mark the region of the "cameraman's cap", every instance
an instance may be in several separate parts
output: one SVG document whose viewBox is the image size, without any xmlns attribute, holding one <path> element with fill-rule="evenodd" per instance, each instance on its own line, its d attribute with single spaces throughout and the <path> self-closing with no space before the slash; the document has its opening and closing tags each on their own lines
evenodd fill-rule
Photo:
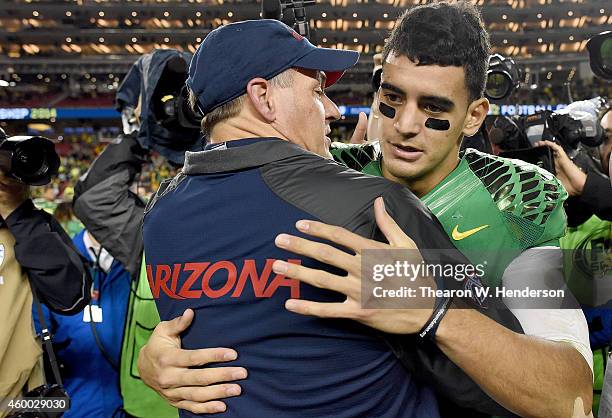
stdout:
<svg viewBox="0 0 612 418">
<path fill-rule="evenodd" d="M 288 69 L 294 67 L 315 70 L 326 71 L 326 87 L 330 86 L 340 79 L 346 69 L 354 65 L 359 57 L 359 52 L 316 47 L 282 22 L 270 19 L 242 21 L 223 26 L 209 33 L 200 46 L 191 61 L 188 78 L 186 82 L 198 99 L 200 109 L 205 115 L 216 108 L 244 94 L 248 83 L 251 79 L 260 77 L 268 80 Z"/>
</svg>

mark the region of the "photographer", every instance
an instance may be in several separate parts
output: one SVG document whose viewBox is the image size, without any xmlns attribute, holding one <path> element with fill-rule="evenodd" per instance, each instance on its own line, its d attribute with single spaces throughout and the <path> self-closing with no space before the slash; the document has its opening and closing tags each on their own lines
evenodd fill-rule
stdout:
<svg viewBox="0 0 612 418">
<path fill-rule="evenodd" d="M 91 304 L 85 307 L 83 314 L 70 317 L 60 316 L 43 308 L 43 315 L 52 335 L 57 357 L 62 366 L 62 378 L 65 389 L 71 400 L 70 410 L 65 413 L 64 418 L 79 417 L 117 417 L 122 407 L 122 401 L 119 385 L 118 364 L 122 338 L 122 325 L 125 321 L 127 305 L 130 292 L 130 278 L 128 272 L 83 228 L 73 239 L 74 245 L 91 265 L 93 284 L 91 291 Z M 36 311 L 33 311 L 36 330 L 41 329 L 40 320 Z"/>
<path fill-rule="evenodd" d="M 0 399 L 16 397 L 43 384 L 44 377 L 41 365 L 42 350 L 34 335 L 32 324 L 32 291 L 35 290 L 40 301 L 53 311 L 65 315 L 73 315 L 82 310 L 89 300 L 89 289 L 91 281 L 86 265 L 59 224 L 48 213 L 36 209 L 29 197 L 29 187 L 0 171 L 0 316 L 4 322 L 0 330 Z"/>
<path fill-rule="evenodd" d="M 612 312 L 609 308 L 609 296 L 600 288 L 600 284 L 605 284 L 605 254 L 610 251 L 612 208 L 612 188 L 607 172 L 612 146 L 612 112 L 608 111 L 601 120 L 603 131 L 603 142 L 596 148 L 581 147 L 572 160 L 561 145 L 550 141 L 539 141 L 534 145 L 548 147 L 552 150 L 556 174 L 570 195 L 564 206 L 569 221 L 567 233 L 561 240 L 565 260 L 564 271 L 571 289 L 581 302 L 589 327 L 590 346 L 593 350 L 594 378 L 593 412 L 597 414 L 599 407 L 599 399 L 602 389 L 607 353 L 612 339 Z M 586 167 L 584 171 L 576 163 Z"/>
<path fill-rule="evenodd" d="M 581 224 L 593 215 L 595 215 L 604 220 L 612 220 L 612 187 L 606 174 L 612 149 L 612 111 L 608 111 L 601 120 L 601 125 L 604 131 L 603 143 L 598 147 L 600 170 L 593 167 L 585 173 L 571 160 L 561 146 L 549 141 L 541 141 L 535 144 L 541 146 L 548 146 L 553 151 L 555 164 L 556 174 L 569 193 L 570 197 L 567 202 L 566 208 L 569 226 L 576 226 Z"/>
</svg>

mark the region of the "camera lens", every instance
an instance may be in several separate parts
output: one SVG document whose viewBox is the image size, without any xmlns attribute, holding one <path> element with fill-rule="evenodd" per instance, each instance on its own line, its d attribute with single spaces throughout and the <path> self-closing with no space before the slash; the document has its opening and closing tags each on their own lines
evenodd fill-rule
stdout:
<svg viewBox="0 0 612 418">
<path fill-rule="evenodd" d="M 589 52 L 589 60 L 590 66 L 594 74 L 601 78 L 608 81 L 612 80 L 612 31 L 607 31 L 599 34 L 590 39 L 587 43 L 587 48 Z"/>
<path fill-rule="evenodd" d="M 164 112 L 167 117 L 175 117 L 175 100 L 174 98 L 164 102 L 163 107 Z"/>
<path fill-rule="evenodd" d="M 604 71 L 608 72 L 612 72 L 612 38 L 606 38 L 603 42 L 600 48 L 600 52 Z"/>
<path fill-rule="evenodd" d="M 499 71 L 492 70 L 494 71 L 490 71 L 487 77 L 486 90 L 486 95 L 491 98 L 497 100 L 505 98 L 509 94 L 512 87 L 512 82 L 510 78 L 506 73 Z"/>
<path fill-rule="evenodd" d="M 27 179 L 44 175 L 48 171 L 47 156 L 46 148 L 36 141 L 26 141 L 18 146 L 13 157 L 13 171 L 20 177 Z"/>
</svg>

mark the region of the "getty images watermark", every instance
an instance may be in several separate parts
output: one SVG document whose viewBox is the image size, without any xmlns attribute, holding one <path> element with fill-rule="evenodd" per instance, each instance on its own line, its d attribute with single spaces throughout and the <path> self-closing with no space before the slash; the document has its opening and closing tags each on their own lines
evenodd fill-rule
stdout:
<svg viewBox="0 0 612 418">
<path fill-rule="evenodd" d="M 572 286 L 582 292 L 587 284 L 608 283 L 612 280 L 609 269 L 602 275 L 597 272 L 590 276 L 590 280 L 576 277 L 575 272 L 569 268 L 564 269 L 565 264 L 571 265 L 572 254 L 555 248 L 534 249 L 522 256 L 517 250 L 499 251 L 472 251 L 464 255 L 456 250 L 366 250 L 362 253 L 362 303 L 365 308 L 430 308 L 437 298 L 450 297 L 467 302 L 464 306 L 476 305 L 485 308 L 490 304 L 498 305 L 500 301 L 509 308 L 545 309 L 578 308 L 579 304 L 596 305 L 594 301 L 588 302 L 580 295 L 576 298 Z M 601 300 L 612 300 L 612 286 L 608 286 L 609 290 L 603 290 L 599 285 Z"/>
</svg>

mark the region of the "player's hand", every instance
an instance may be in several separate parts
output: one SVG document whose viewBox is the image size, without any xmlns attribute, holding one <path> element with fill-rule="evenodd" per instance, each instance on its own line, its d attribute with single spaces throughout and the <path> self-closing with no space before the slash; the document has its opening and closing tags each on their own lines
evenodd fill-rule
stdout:
<svg viewBox="0 0 612 418">
<path fill-rule="evenodd" d="M 561 146 L 551 141 L 540 141 L 535 143 L 536 146 L 548 146 L 553 152 L 554 160 L 555 164 L 556 176 L 567 190 L 570 196 L 578 196 L 582 194 L 585 182 L 586 182 L 586 174 L 575 164 L 571 160 Z"/>
<path fill-rule="evenodd" d="M 26 200 L 29 198 L 29 186 L 23 183 L 8 177 L 0 170 L 0 217 L 5 219 Z"/>
<path fill-rule="evenodd" d="M 368 125 L 368 120 L 367 116 L 364 112 L 360 112 L 359 115 L 358 121 L 350 141 L 351 144 L 361 144 L 366 142 L 367 129 Z"/>
<path fill-rule="evenodd" d="M 341 318 L 352 319 L 384 332 L 402 334 L 407 334 L 419 332 L 431 315 L 433 308 L 433 301 L 424 309 L 366 309 L 362 307 L 361 290 L 361 256 L 364 249 L 411 249 L 410 254 L 418 254 L 418 260 L 412 259 L 411 263 L 420 263 L 422 259 L 414 241 L 405 234 L 385 210 L 383 199 L 377 198 L 374 205 L 377 224 L 389 242 L 388 244 L 364 238 L 343 228 L 313 221 L 299 221 L 295 226 L 301 231 L 311 236 L 327 240 L 353 251 L 354 255 L 323 243 L 281 233 L 275 241 L 278 247 L 322 262 L 348 272 L 347 276 L 335 275 L 322 270 L 318 270 L 278 260 L 274 262 L 273 268 L 275 272 L 319 288 L 331 290 L 346 295 L 346 300 L 341 303 L 324 303 L 295 299 L 288 300 L 285 305 L 288 310 L 299 314 L 330 318 Z M 424 282 L 435 289 L 435 285 L 432 279 L 419 278 L 416 282 L 422 287 Z"/>
<path fill-rule="evenodd" d="M 162 321 L 155 329 L 148 343 L 141 349 L 138 360 L 138 369 L 143 382 L 155 390 L 173 406 L 196 413 L 218 413 L 226 410 L 226 404 L 217 400 L 241 394 L 241 387 L 237 384 L 222 383 L 247 378 L 247 371 L 241 367 L 220 367 L 197 369 L 190 369 L 190 367 L 235 360 L 237 356 L 236 351 L 226 348 L 213 348 L 193 350 L 187 350 L 181 349 L 180 333 L 187 329 L 194 317 L 194 311 L 188 308 L 182 316 L 169 321 Z"/>
</svg>

